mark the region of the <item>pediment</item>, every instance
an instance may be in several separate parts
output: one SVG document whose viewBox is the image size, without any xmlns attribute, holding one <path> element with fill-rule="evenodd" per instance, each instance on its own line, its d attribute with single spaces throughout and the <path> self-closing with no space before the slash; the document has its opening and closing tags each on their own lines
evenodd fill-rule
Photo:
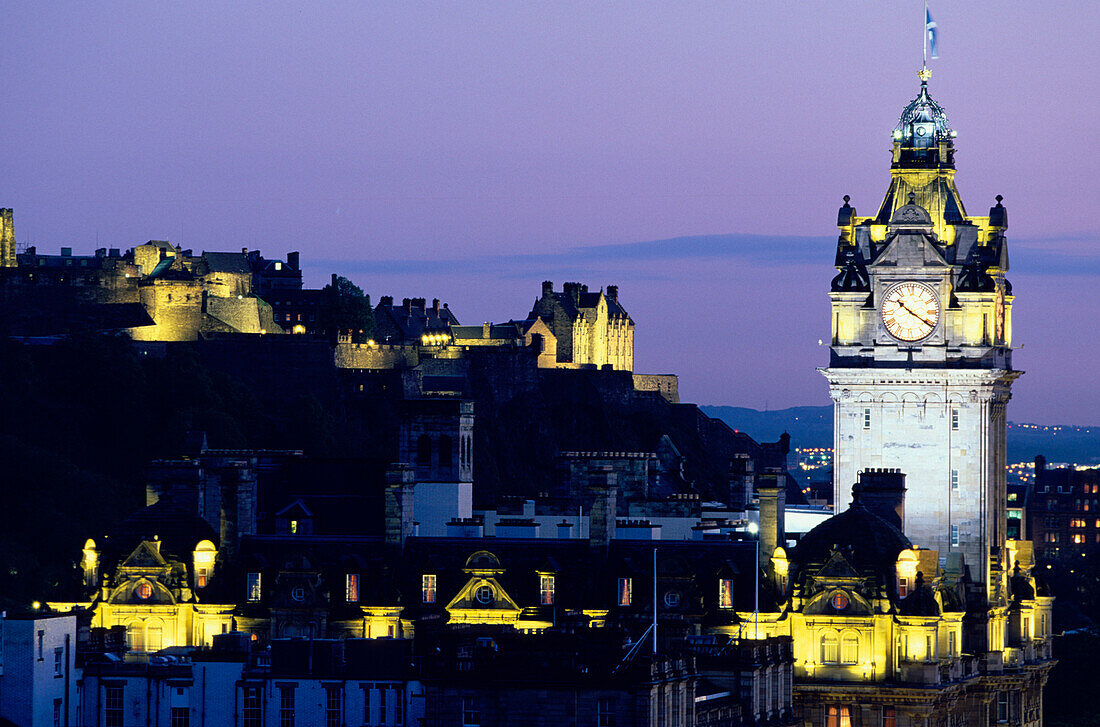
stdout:
<svg viewBox="0 0 1100 727">
<path fill-rule="evenodd" d="M 881 267 L 945 267 L 949 264 L 940 249 L 933 234 L 929 232 L 907 230 L 889 234 L 883 248 L 868 267 L 874 268 Z"/>
<path fill-rule="evenodd" d="M 475 611 L 482 612 L 491 611 L 518 615 L 520 608 L 495 578 L 482 576 L 475 576 L 470 578 L 454 598 L 446 605 L 446 611 L 454 616 L 456 612 L 467 611 Z M 487 601 L 483 596 L 491 591 L 491 596 Z M 482 591 L 483 587 L 490 591 Z"/>
<path fill-rule="evenodd" d="M 862 580 L 863 576 L 840 551 L 833 551 L 829 558 L 813 577 L 818 582 L 840 583 L 845 582 L 853 582 Z"/>
<path fill-rule="evenodd" d="M 120 569 L 139 571 L 144 570 L 161 570 L 169 567 L 167 562 L 161 555 L 158 548 L 148 541 L 142 541 L 121 565 Z"/>
</svg>

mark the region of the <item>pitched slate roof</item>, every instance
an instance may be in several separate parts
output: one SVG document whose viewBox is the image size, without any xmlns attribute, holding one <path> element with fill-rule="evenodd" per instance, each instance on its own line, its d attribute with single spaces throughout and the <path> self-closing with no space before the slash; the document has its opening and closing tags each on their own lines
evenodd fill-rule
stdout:
<svg viewBox="0 0 1100 727">
<path fill-rule="evenodd" d="M 240 274 L 251 274 L 251 268 L 246 254 L 242 253 L 218 252 L 204 252 L 201 256 L 209 272 L 222 272 Z"/>
</svg>

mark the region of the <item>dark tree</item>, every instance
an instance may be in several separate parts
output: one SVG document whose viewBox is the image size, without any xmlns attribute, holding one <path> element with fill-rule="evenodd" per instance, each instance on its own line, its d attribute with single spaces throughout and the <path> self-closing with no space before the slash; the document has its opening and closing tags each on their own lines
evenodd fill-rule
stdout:
<svg viewBox="0 0 1100 727">
<path fill-rule="evenodd" d="M 324 302 L 321 311 L 321 321 L 330 339 L 335 340 L 342 332 L 350 333 L 353 342 L 362 343 L 369 339 L 373 331 L 374 317 L 369 296 L 348 279 L 341 276 L 333 276 L 333 282 L 323 288 Z"/>
</svg>

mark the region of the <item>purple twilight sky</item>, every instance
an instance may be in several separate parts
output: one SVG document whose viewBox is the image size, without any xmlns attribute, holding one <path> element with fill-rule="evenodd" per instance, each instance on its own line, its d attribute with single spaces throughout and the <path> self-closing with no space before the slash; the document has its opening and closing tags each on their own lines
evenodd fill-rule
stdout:
<svg viewBox="0 0 1100 727">
<path fill-rule="evenodd" d="M 437 297 L 448 302 L 464 324 L 526 316 L 543 279 L 621 285 L 621 298 L 636 322 L 636 370 L 679 373 L 684 400 L 764 408 L 828 403 L 824 380 L 814 369 L 827 363 L 828 299 L 837 207 L 846 193 L 863 215 L 875 211 L 888 182 L 890 132 L 903 106 L 918 91 L 923 3 L 875 1 L 847 3 L 353 2 L 26 3 L 6 5 L 0 40 L 0 206 L 15 208 L 17 240 L 55 253 L 62 244 L 83 252 L 165 238 L 198 251 L 258 248 L 271 257 L 300 249 L 308 284 L 319 287 L 334 270 L 350 277 L 372 295 Z M 958 185 L 971 214 L 985 214 L 998 192 L 1010 210 L 1017 366 L 1029 373 L 1017 383 L 1009 417 L 1017 421 L 1099 424 L 1100 270 L 1097 225 L 1096 141 L 1100 136 L 1100 3 L 989 2 L 932 2 L 941 35 L 930 88 L 957 130 Z"/>
</svg>

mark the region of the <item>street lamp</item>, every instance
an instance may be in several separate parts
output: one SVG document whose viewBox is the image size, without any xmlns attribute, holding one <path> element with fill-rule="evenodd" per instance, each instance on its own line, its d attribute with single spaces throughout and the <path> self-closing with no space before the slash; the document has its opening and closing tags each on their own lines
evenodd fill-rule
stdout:
<svg viewBox="0 0 1100 727">
<path fill-rule="evenodd" d="M 754 536 L 755 550 L 755 555 L 753 567 L 754 577 L 754 640 L 759 638 L 758 627 L 759 607 L 759 525 L 755 522 L 750 522 L 747 527 L 748 531 Z"/>
</svg>

